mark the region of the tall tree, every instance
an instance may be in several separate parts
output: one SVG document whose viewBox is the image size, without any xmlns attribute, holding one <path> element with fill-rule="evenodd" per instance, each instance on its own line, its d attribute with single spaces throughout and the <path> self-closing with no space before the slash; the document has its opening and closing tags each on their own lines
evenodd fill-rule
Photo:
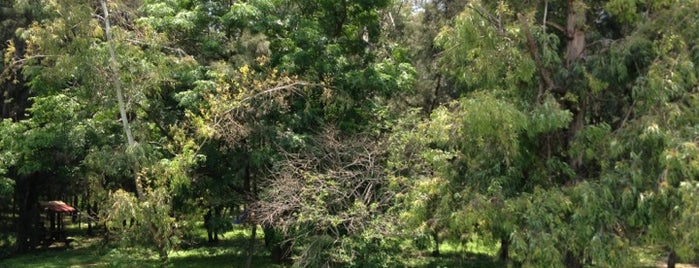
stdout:
<svg viewBox="0 0 699 268">
<path fill-rule="evenodd" d="M 10 166 L 37 183 L 28 185 L 29 189 L 37 189 L 42 177 L 76 178 L 78 173 L 109 176 L 111 187 L 140 191 L 141 182 L 154 191 L 143 194 L 162 206 L 148 208 L 166 209 L 164 213 L 149 213 L 154 217 L 148 218 L 149 235 L 166 260 L 168 244 L 162 242 L 169 234 L 169 198 L 161 198 L 168 185 L 178 185 L 183 179 L 180 171 L 186 169 L 186 164 L 176 156 L 186 153 L 186 138 L 176 137 L 177 127 L 167 128 L 179 114 L 154 109 L 176 104 L 169 95 L 177 86 L 173 77 L 189 71 L 189 57 L 181 54 L 170 55 L 171 49 L 159 42 L 158 36 L 145 25 L 132 21 L 136 7 L 130 2 L 102 2 L 102 9 L 98 3 L 75 0 L 39 8 L 36 3 L 20 1 L 14 5 L 17 10 L 38 10 L 36 19 L 43 21 L 18 30 L 27 47 L 17 60 L 19 68 L 28 81 L 27 85 L 36 96 L 30 119 L 13 123 L 7 121 L 3 123 L 4 130 L 14 134 L 15 139 L 3 140 L 3 151 L 17 158 Z M 22 140 L 19 135 L 30 135 L 35 132 L 62 137 L 77 130 L 91 134 L 72 149 L 60 145 L 73 140 Z M 35 154 L 53 146 L 65 160 L 43 163 Z M 67 107 L 79 107 L 66 116 L 58 109 L 53 117 L 48 111 L 59 101 L 64 101 Z M 119 121 L 115 118 L 121 118 L 124 133 L 129 133 L 128 128 L 135 130 L 126 143 L 115 138 Z M 27 208 L 33 208 L 42 194 L 18 187 L 17 193 L 32 193 L 26 203 Z M 63 163 L 77 173 L 69 175 L 56 174 L 52 163 Z M 65 116 L 76 122 L 59 128 L 48 127 L 61 121 Z M 139 163 L 138 168 L 124 170 L 120 164 L 115 162 L 120 159 L 130 164 Z M 20 248 L 30 248 L 37 240 L 21 238 Z M 129 177 L 141 177 L 143 181 L 124 182 L 119 179 Z M 107 14 L 108 10 L 118 10 L 116 18 Z M 121 157 L 108 156 L 109 151 Z M 113 94 L 122 85 L 120 94 Z M 146 141 L 135 145 L 136 139 Z"/>
<path fill-rule="evenodd" d="M 455 226 L 501 238 L 502 257 L 510 250 L 516 261 L 531 265 L 563 264 L 569 267 L 579 267 L 590 262 L 608 265 L 623 265 L 633 260 L 618 258 L 636 235 L 643 232 L 636 215 L 631 223 L 628 216 L 648 211 L 638 203 L 633 203 L 633 194 L 622 199 L 612 193 L 628 189 L 640 193 L 660 176 L 664 181 L 669 170 L 657 161 L 669 144 L 665 139 L 652 139 L 654 146 L 638 151 L 633 134 L 645 128 L 655 130 L 653 118 L 667 105 L 676 106 L 675 101 L 691 96 L 695 74 L 680 67 L 693 65 L 692 52 L 685 54 L 684 44 L 692 44 L 691 38 L 678 42 L 668 41 L 667 35 L 651 34 L 653 26 L 656 31 L 673 32 L 674 26 L 665 25 L 674 18 L 687 18 L 681 10 L 692 10 L 697 3 L 674 2 L 650 3 L 615 1 L 539 1 L 527 3 L 511 1 L 489 2 L 471 1 L 452 27 L 446 28 L 437 40 L 445 48 L 440 58 L 443 72 L 457 82 L 464 92 L 474 92 L 458 102 L 462 108 L 446 113 L 447 121 L 432 119 L 438 129 L 455 129 L 458 139 L 436 148 L 454 156 L 440 165 L 450 167 L 440 174 L 454 185 L 445 189 L 443 204 L 453 204 L 448 211 L 460 216 L 455 219 L 445 215 L 436 217 L 446 223 L 465 218 Z M 656 200 L 677 202 L 677 197 L 667 196 Z M 630 167 L 641 154 L 650 157 Z M 694 28 L 693 20 L 686 20 L 682 27 Z M 675 188 L 680 181 L 693 179 L 685 176 L 675 180 Z M 478 228 L 470 228 L 468 222 L 479 222 Z M 677 64 L 667 64 L 665 59 L 673 59 Z M 626 176 L 638 178 L 627 183 Z M 669 210 L 653 206 L 658 212 Z M 492 130 L 496 127 L 514 131 Z M 475 215 L 481 220 L 468 220 Z M 691 102 L 679 106 L 692 107 Z M 512 108 L 494 108 L 502 105 Z"/>
</svg>

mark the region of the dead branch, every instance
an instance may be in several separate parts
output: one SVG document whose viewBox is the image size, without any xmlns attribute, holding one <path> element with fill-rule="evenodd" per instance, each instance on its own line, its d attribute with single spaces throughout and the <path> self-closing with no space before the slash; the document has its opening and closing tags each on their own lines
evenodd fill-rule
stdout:
<svg viewBox="0 0 699 268">
<path fill-rule="evenodd" d="M 366 135 L 357 135 L 350 137 L 339 137 L 337 130 L 327 129 L 313 138 L 306 149 L 292 153 L 280 149 L 285 159 L 277 164 L 268 183 L 268 191 L 260 201 L 255 204 L 255 212 L 262 224 L 272 225 L 284 230 L 294 227 L 310 228 L 309 234 L 332 233 L 340 234 L 339 229 L 352 233 L 360 232 L 366 227 L 373 212 L 369 209 L 353 209 L 358 202 L 366 206 L 390 200 L 376 191 L 385 183 L 382 165 L 378 163 L 383 160 L 380 148 L 372 138 Z M 298 215 L 311 215 L 315 213 L 321 213 L 319 217 L 311 219 L 299 218 Z"/>
</svg>

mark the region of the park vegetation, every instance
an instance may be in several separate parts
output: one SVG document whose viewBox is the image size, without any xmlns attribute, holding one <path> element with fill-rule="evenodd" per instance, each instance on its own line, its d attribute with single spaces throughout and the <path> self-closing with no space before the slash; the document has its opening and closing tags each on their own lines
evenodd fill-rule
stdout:
<svg viewBox="0 0 699 268">
<path fill-rule="evenodd" d="M 45 241 L 39 216 L 42 201 L 63 200 L 79 209 L 93 234 L 108 243 L 152 249 L 166 266 L 173 250 L 189 245 L 197 228 L 207 227 L 212 244 L 235 225 L 243 224 L 250 242 L 239 246 L 249 257 L 234 266 L 252 267 L 262 254 L 274 262 L 303 267 L 401 267 L 417 256 L 440 255 L 440 244 L 464 245 L 475 241 L 498 250 L 493 261 L 517 267 L 631 267 L 639 265 L 638 249 L 662 251 L 669 268 L 680 262 L 695 262 L 699 257 L 699 71 L 699 0 L 220 0 L 3 0 L 0 5 L 0 237 L 3 257 L 33 252 Z M 256 249 L 256 238 L 264 237 L 264 253 Z"/>
</svg>

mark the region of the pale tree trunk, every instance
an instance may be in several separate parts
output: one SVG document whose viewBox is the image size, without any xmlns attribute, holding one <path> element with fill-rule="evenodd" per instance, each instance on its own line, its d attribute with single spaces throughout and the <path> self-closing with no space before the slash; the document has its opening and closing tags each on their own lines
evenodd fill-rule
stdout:
<svg viewBox="0 0 699 268">
<path fill-rule="evenodd" d="M 569 68 L 574 63 L 584 56 L 584 50 L 586 45 L 584 28 L 586 23 L 585 10 L 586 9 L 584 3 L 580 0 L 569 0 L 568 12 L 566 30 L 569 41 L 567 44 L 566 57 L 566 67 Z"/>
<path fill-rule="evenodd" d="M 120 115 L 124 131 L 127 138 L 127 143 L 129 148 L 133 148 L 135 144 L 135 140 L 132 134 L 126 111 L 126 106 L 124 100 L 122 85 L 120 80 L 118 68 L 110 25 L 108 8 L 106 0 L 100 0 L 103 11 L 105 27 L 105 31 L 110 55 L 110 61 L 109 68 L 112 74 L 111 80 L 116 91 Z M 138 170 L 137 165 L 135 162 L 132 167 L 134 174 L 134 179 L 137 197 L 141 198 L 143 195 L 140 183 L 138 179 Z"/>
<path fill-rule="evenodd" d="M 566 68 L 571 69 L 578 61 L 584 57 L 584 51 L 586 44 L 585 36 L 586 12 L 586 8 L 582 0 L 568 0 L 568 13 L 567 18 L 566 33 L 569 39 L 567 45 L 565 58 Z M 584 127 L 585 119 L 585 114 L 586 96 L 584 96 L 584 92 L 580 92 L 579 102 L 569 107 L 574 116 L 572 123 L 569 129 L 568 137 L 568 141 L 571 142 L 575 139 L 579 131 Z M 569 164 L 573 170 L 577 173 L 582 169 L 582 155 L 572 155 L 569 160 Z"/>
</svg>

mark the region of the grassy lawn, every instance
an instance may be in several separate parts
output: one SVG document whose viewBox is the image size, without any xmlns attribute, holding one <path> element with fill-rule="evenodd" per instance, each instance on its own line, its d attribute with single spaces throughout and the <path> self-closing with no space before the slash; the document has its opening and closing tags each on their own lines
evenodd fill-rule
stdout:
<svg viewBox="0 0 699 268">
<path fill-rule="evenodd" d="M 72 236 L 75 240 L 69 249 L 60 246 L 40 250 L 0 261 L 0 267 L 35 267 L 39 268 L 68 267 L 158 267 L 158 257 L 156 252 L 143 249 L 112 246 L 104 246 L 100 238 L 90 238 L 76 234 Z M 205 242 L 206 233 L 202 230 L 196 234 L 198 243 L 170 252 L 170 267 L 243 267 L 248 256 L 246 251 L 250 230 L 237 227 L 232 231 L 225 233 L 219 244 L 211 245 Z M 438 257 L 431 257 L 427 251 L 424 256 L 415 256 L 407 261 L 406 265 L 413 267 L 501 267 L 492 260 L 497 249 L 495 249 L 473 243 L 462 245 L 443 243 L 440 249 L 442 256 Z M 271 263 L 268 251 L 263 246 L 263 237 L 258 237 L 256 253 L 253 259 L 253 267 L 285 267 L 281 265 Z M 263 235 L 258 231 L 258 236 Z"/>
<path fill-rule="evenodd" d="M 74 241 L 68 250 L 60 245 L 46 249 L 40 249 L 34 252 L 4 260 L 0 260 L 0 267 L 35 267 L 39 268 L 68 267 L 159 267 L 158 255 L 153 251 L 137 248 L 119 247 L 115 245 L 105 246 L 100 238 L 91 238 L 73 232 Z M 247 258 L 246 248 L 248 244 L 249 230 L 237 227 L 226 233 L 218 244 L 212 245 L 205 242 L 206 233 L 202 230 L 196 234 L 195 243 L 174 251 L 170 252 L 170 267 L 243 267 Z M 473 242 L 462 244 L 445 242 L 440 247 L 441 257 L 433 257 L 426 251 L 424 255 L 413 256 L 404 262 L 407 267 L 506 267 L 507 265 L 494 261 L 497 253 L 497 245 L 486 245 Z M 639 249 L 636 254 L 642 267 L 660 267 L 658 260 L 662 260 L 663 254 L 657 250 L 649 249 Z M 268 251 L 263 246 L 263 237 L 258 237 L 256 253 L 253 259 L 253 267 L 285 267 L 281 265 L 271 263 Z M 681 267 L 695 267 L 693 266 L 677 266 Z M 263 235 L 258 231 L 258 236 Z"/>
<path fill-rule="evenodd" d="M 75 234 L 71 248 L 67 249 L 60 244 L 47 249 L 40 249 L 34 252 L 4 260 L 0 260 L 0 267 L 35 267 L 39 268 L 68 267 L 159 267 L 158 256 L 156 252 L 144 249 L 119 247 L 114 245 L 106 246 L 101 242 L 101 238 L 89 238 Z M 205 232 L 199 233 L 198 243 L 170 252 L 170 267 L 242 267 L 247 259 L 246 249 L 250 230 L 240 227 L 226 233 L 218 244 L 212 245 L 205 243 Z M 267 252 L 263 246 L 263 241 L 261 236 L 256 244 L 256 254 L 253 259 L 253 267 L 284 267 L 271 263 Z"/>
</svg>

